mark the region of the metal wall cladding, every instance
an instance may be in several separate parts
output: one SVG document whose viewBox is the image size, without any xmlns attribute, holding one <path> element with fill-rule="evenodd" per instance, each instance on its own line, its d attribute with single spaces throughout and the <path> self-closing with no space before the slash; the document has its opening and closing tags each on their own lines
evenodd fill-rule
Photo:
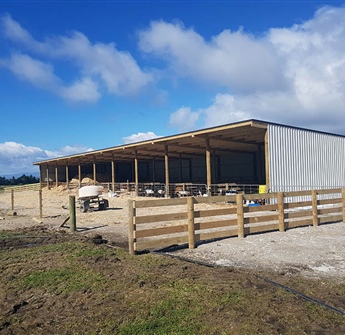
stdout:
<svg viewBox="0 0 345 335">
<path fill-rule="evenodd" d="M 268 125 L 269 174 L 269 187 L 271 192 L 286 191 L 295 191 L 313 189 L 336 188 L 345 186 L 345 137 L 334 135 L 321 133 L 300 129 L 274 125 Z"/>
</svg>

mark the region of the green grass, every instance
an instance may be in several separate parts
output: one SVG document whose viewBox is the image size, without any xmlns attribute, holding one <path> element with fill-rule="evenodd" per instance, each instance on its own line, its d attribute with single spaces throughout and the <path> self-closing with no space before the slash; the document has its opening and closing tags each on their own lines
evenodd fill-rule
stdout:
<svg viewBox="0 0 345 335">
<path fill-rule="evenodd" d="M 49 293 L 58 294 L 67 293 L 90 289 L 95 287 L 102 282 L 103 276 L 99 274 L 88 271 L 83 271 L 70 268 L 68 269 L 50 269 L 32 272 L 18 280 L 17 283 L 20 289 L 24 291 L 32 288 L 41 289 Z"/>
<path fill-rule="evenodd" d="M 184 335 L 200 334 L 202 327 L 201 323 L 197 322 L 198 314 L 191 306 L 191 301 L 187 300 L 166 299 L 151 307 L 144 316 L 141 316 L 121 326 L 119 330 L 119 334 L 124 335 L 155 335 L 178 334 Z"/>
<path fill-rule="evenodd" d="M 16 233 L 9 231 L 0 231 L 0 239 L 5 239 L 21 236 L 25 236 L 24 234 L 20 233 Z"/>
</svg>

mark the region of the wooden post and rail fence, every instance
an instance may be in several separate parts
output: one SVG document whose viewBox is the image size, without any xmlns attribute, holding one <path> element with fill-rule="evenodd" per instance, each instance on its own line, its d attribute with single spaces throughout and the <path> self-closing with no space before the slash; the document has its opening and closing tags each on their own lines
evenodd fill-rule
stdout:
<svg viewBox="0 0 345 335">
<path fill-rule="evenodd" d="M 129 200 L 128 204 L 129 214 L 129 253 L 133 254 L 142 250 L 168 247 L 172 245 L 187 244 L 190 249 L 195 248 L 198 242 L 222 238 L 235 237 L 243 238 L 248 234 L 268 232 L 278 230 L 282 232 L 292 228 L 341 221 L 345 222 L 345 188 L 288 192 L 282 192 L 262 194 L 240 194 L 224 196 L 202 197 L 189 197 L 173 199 L 163 199 Z"/>
</svg>

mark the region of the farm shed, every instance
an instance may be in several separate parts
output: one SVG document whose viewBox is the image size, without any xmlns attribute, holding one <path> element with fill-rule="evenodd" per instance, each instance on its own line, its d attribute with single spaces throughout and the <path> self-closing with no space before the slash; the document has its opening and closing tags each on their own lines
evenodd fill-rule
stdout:
<svg viewBox="0 0 345 335">
<path fill-rule="evenodd" d="M 76 180 L 80 186 L 84 177 L 89 177 L 96 183 L 108 183 L 110 189 L 114 191 L 123 184 L 132 185 L 135 192 L 139 195 L 139 190 L 155 185 L 164 186 L 165 196 L 172 196 L 178 185 L 190 185 L 204 185 L 203 194 L 213 194 L 233 188 L 246 192 L 257 193 L 259 185 L 265 185 L 267 190 L 274 192 L 279 191 L 295 191 L 307 189 L 341 187 L 345 186 L 345 137 L 333 134 L 251 119 L 240 122 L 129 144 L 36 162 L 33 164 L 39 166 L 41 185 L 58 185 L 62 183 L 68 184 Z"/>
</svg>

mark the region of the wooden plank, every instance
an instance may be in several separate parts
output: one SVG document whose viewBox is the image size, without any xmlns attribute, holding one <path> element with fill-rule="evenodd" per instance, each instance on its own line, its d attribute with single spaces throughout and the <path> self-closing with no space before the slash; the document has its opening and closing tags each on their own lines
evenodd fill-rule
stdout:
<svg viewBox="0 0 345 335">
<path fill-rule="evenodd" d="M 147 200 L 140 200 L 136 201 L 136 208 L 142 208 L 155 207 L 170 206 L 185 205 L 187 202 L 186 198 L 177 198 L 173 199 L 167 199 Z"/>
<path fill-rule="evenodd" d="M 188 227 L 185 223 L 184 225 L 171 226 L 154 228 L 149 229 L 137 230 L 134 232 L 134 236 L 136 239 L 140 238 L 158 236 L 167 234 L 171 234 L 187 232 L 188 231 Z"/>
<path fill-rule="evenodd" d="M 342 208 L 340 207 L 330 207 L 332 208 L 327 208 L 319 209 L 318 211 L 320 215 L 325 214 L 334 213 L 338 213 L 342 212 Z"/>
<path fill-rule="evenodd" d="M 336 194 L 338 193 L 340 195 L 342 191 L 341 192 L 341 188 L 337 188 L 333 189 L 327 189 L 317 190 L 317 194 Z"/>
<path fill-rule="evenodd" d="M 328 216 L 319 218 L 319 222 L 322 223 L 327 223 L 339 221 L 342 221 L 342 215 L 339 214 L 339 215 Z"/>
<path fill-rule="evenodd" d="M 159 214 L 155 215 L 139 216 L 136 217 L 136 224 L 151 223 L 181 220 L 187 220 L 188 218 L 187 212 L 183 212 L 181 213 L 177 213 Z"/>
<path fill-rule="evenodd" d="M 237 219 L 233 219 L 231 220 L 222 220 L 205 222 L 195 223 L 195 230 L 211 229 L 216 228 L 231 226 L 233 226 L 237 225 Z"/>
<path fill-rule="evenodd" d="M 277 224 L 270 224 L 266 225 L 260 225 L 248 227 L 245 227 L 245 234 L 251 234 L 261 232 L 267 232 L 277 230 L 279 229 L 279 225 Z"/>
<path fill-rule="evenodd" d="M 277 210 L 277 204 L 270 204 L 272 205 L 268 205 L 252 206 L 244 207 L 244 213 L 249 213 L 265 211 Z"/>
<path fill-rule="evenodd" d="M 326 199 L 318 200 L 318 205 L 336 204 L 338 204 L 342 203 L 342 198 L 335 198 L 331 199 Z"/>
<path fill-rule="evenodd" d="M 228 208 L 223 208 L 207 210 L 195 211 L 194 214 L 195 218 L 202 218 L 214 216 L 220 216 L 225 215 L 236 214 L 237 212 L 237 208 L 235 207 L 229 208 L 231 207 L 226 207 Z"/>
<path fill-rule="evenodd" d="M 234 195 L 230 195 L 228 196 L 218 196 L 200 197 L 195 197 L 195 203 L 198 204 L 219 203 L 235 202 L 236 200 L 236 196 Z"/>
<path fill-rule="evenodd" d="M 287 228 L 292 228 L 299 227 L 308 226 L 313 224 L 312 219 L 311 217 L 311 219 L 303 220 L 291 221 L 287 222 Z"/>
<path fill-rule="evenodd" d="M 302 210 L 304 211 L 293 212 L 289 212 L 285 213 L 285 217 L 288 219 L 303 217 L 312 217 L 312 210 Z"/>
<path fill-rule="evenodd" d="M 295 197 L 299 196 L 297 197 L 304 196 L 311 196 L 311 190 L 307 190 L 305 191 L 296 191 L 288 192 L 284 192 L 284 197 Z"/>
<path fill-rule="evenodd" d="M 201 233 L 196 235 L 196 240 L 200 241 L 221 238 L 233 237 L 238 236 L 237 228 L 232 230 L 224 230 L 206 233 Z"/>
<path fill-rule="evenodd" d="M 278 213 L 273 213 L 275 214 L 267 215 L 263 216 L 249 217 L 244 218 L 244 224 L 249 224 L 265 222 L 274 221 L 278 220 Z"/>
<path fill-rule="evenodd" d="M 312 206 L 312 202 L 310 201 L 303 201 L 301 202 L 296 202 L 286 203 L 285 205 L 285 209 L 289 209 L 301 207 L 307 207 Z"/>
<path fill-rule="evenodd" d="M 252 201 L 266 199 L 273 199 L 277 197 L 277 193 L 267 193 L 265 194 L 244 194 L 243 196 L 244 200 Z"/>
<path fill-rule="evenodd" d="M 151 239 L 135 242 L 135 246 L 136 250 L 152 249 L 157 248 L 167 247 L 171 245 L 188 243 L 188 238 L 187 233 L 185 236 L 181 236 L 168 238 L 152 239 Z"/>
</svg>

